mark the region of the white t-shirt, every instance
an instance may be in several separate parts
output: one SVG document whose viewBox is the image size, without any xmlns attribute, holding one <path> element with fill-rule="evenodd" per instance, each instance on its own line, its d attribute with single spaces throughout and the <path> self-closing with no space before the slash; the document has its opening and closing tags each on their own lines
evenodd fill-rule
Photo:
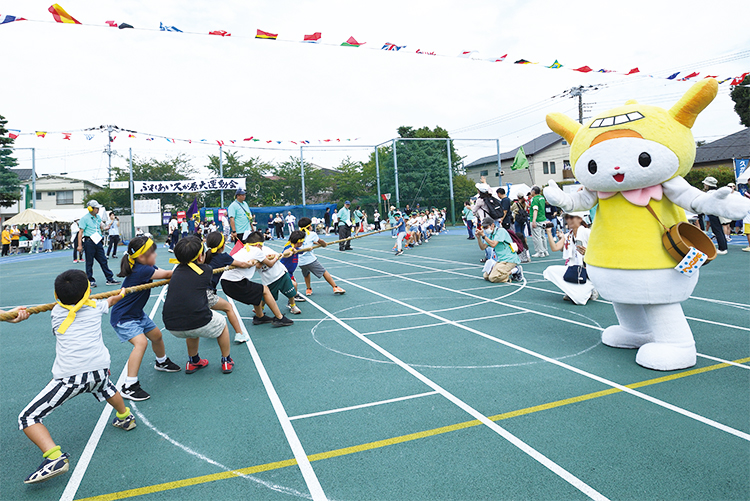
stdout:
<svg viewBox="0 0 750 501">
<path fill-rule="evenodd" d="M 310 264 L 318 259 L 314 256 L 314 251 L 308 251 L 299 255 L 298 262 L 298 266 L 302 266 Z M 301 248 L 306 248 L 310 247 L 319 241 L 319 237 L 316 232 L 311 232 L 306 235 Z"/>
<path fill-rule="evenodd" d="M 584 262 L 584 257 L 577 250 L 575 241 L 580 241 L 583 247 L 587 247 L 590 233 L 589 229 L 582 226 L 578 228 L 575 238 L 572 231 L 569 231 L 564 238 L 563 257 L 566 261 L 566 266 L 575 266 L 573 265 L 583 266 Z"/>
<path fill-rule="evenodd" d="M 270 268 L 265 265 L 261 268 L 261 280 L 263 285 L 267 286 L 281 278 L 287 273 L 286 267 L 279 261 L 278 261 Z M 262 251 L 264 255 L 264 259 L 269 256 L 277 254 L 277 252 L 267 246 L 263 246 Z"/>
<path fill-rule="evenodd" d="M 51 313 L 51 319 L 53 330 L 56 340 L 56 357 L 52 369 L 53 377 L 57 379 L 102 369 L 109 369 L 111 360 L 109 352 L 103 342 L 101 324 L 102 315 L 108 313 L 109 307 L 107 300 L 97 300 L 95 308 L 84 306 L 76 313 L 76 318 L 63 335 L 56 331 L 67 317 L 69 311 L 56 304 Z"/>
<path fill-rule="evenodd" d="M 222 280 L 226 280 L 234 282 L 238 282 L 244 279 L 251 280 L 256 270 L 255 265 L 248 268 L 236 268 L 226 271 L 222 275 Z M 266 258 L 265 257 L 264 253 L 256 247 L 251 246 L 249 250 L 244 247 L 232 256 L 234 260 L 238 261 L 247 262 L 254 260 L 260 261 Z"/>
<path fill-rule="evenodd" d="M 285 220 L 287 224 L 294 224 L 296 221 L 296 217 L 291 214 L 286 216 Z"/>
<path fill-rule="evenodd" d="M 337 212 L 333 212 L 331 216 L 331 220 L 332 224 L 338 222 L 339 219 L 338 216 Z"/>
<path fill-rule="evenodd" d="M 32 233 L 33 237 L 33 241 L 41 241 L 41 232 L 37 227 Z"/>
</svg>

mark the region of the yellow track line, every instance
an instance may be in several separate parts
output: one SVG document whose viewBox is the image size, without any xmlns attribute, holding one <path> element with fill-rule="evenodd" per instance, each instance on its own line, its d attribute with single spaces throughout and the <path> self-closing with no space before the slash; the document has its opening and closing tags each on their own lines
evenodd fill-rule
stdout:
<svg viewBox="0 0 750 501">
<path fill-rule="evenodd" d="M 85 498 L 81 498 L 76 501 L 110 501 L 128 498 L 221 480 L 283 468 L 297 464 L 296 460 L 290 459 L 241 469 L 190 478 Z M 307 457 L 311 462 L 375 449 L 481 425 L 480 421 L 472 420 L 456 424 L 363 444 L 310 455 Z M 493 421 L 498 421 L 560 407 L 622 392 L 622 390 L 613 388 L 587 394 L 487 417 Z M 722 363 L 634 383 L 625 386 L 634 389 L 675 380 L 732 366 L 726 363 Z M 734 364 L 750 362 L 750 357 L 734 360 Z"/>
</svg>

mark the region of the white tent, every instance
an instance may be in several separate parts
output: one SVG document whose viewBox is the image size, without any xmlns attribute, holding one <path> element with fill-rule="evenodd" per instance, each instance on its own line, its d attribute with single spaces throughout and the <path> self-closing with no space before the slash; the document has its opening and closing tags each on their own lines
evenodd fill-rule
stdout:
<svg viewBox="0 0 750 501">
<path fill-rule="evenodd" d="M 13 217 L 5 221 L 4 225 L 17 225 L 36 224 L 53 223 L 59 221 L 55 216 L 48 211 L 39 210 L 30 208 L 25 210 Z"/>
<path fill-rule="evenodd" d="M 750 179 L 750 168 L 746 168 L 738 177 L 737 180 L 737 184 L 748 184 L 748 183 Z"/>
<path fill-rule="evenodd" d="M 66 222 L 72 222 L 81 218 L 88 213 L 87 208 L 77 208 L 73 209 L 54 209 L 46 212 L 50 213 L 57 221 Z M 102 220 L 106 220 L 107 216 L 106 208 L 102 207 L 99 212 Z"/>
</svg>

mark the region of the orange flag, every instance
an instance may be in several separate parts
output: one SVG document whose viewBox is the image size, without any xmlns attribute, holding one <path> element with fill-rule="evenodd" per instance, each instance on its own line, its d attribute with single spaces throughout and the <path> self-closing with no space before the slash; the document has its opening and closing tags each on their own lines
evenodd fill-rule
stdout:
<svg viewBox="0 0 750 501">
<path fill-rule="evenodd" d="M 74 18 L 69 14 L 58 4 L 54 4 L 47 9 L 53 16 L 55 21 L 59 23 L 78 24 L 82 24 Z"/>
</svg>

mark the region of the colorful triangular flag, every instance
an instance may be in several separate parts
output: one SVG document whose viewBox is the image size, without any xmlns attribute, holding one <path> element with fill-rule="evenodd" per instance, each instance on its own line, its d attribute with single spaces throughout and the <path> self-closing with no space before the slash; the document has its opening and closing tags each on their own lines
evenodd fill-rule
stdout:
<svg viewBox="0 0 750 501">
<path fill-rule="evenodd" d="M 632 69 L 625 75 L 629 75 L 639 73 L 640 71 L 638 67 L 636 67 Z"/>
<path fill-rule="evenodd" d="M 381 49 L 382 50 L 393 51 L 397 51 L 401 49 L 406 47 L 406 45 L 402 46 L 400 46 L 390 43 L 385 43 Z"/>
<path fill-rule="evenodd" d="M 214 31 L 209 32 L 209 35 L 216 35 L 224 37 L 229 36 L 232 34 L 224 30 L 216 30 Z"/>
<path fill-rule="evenodd" d="M 680 72 L 677 72 L 673 74 L 668 77 L 666 78 L 670 80 L 671 80 L 675 79 Z"/>
<path fill-rule="evenodd" d="M 37 137 L 45 138 L 44 137 L 46 136 L 47 132 L 45 131 L 36 131 L 35 133 Z"/>
<path fill-rule="evenodd" d="M 507 57 L 507 53 L 499 58 L 495 58 L 493 62 L 503 62 Z"/>
<path fill-rule="evenodd" d="M 260 39 L 265 39 L 276 40 L 278 35 L 279 34 L 275 34 L 257 29 L 255 38 Z"/>
<path fill-rule="evenodd" d="M 524 151 L 522 145 L 517 152 L 515 156 L 514 160 L 511 166 L 511 170 L 515 170 L 528 169 L 529 167 L 529 163 Z"/>
<path fill-rule="evenodd" d="M 59 23 L 76 24 L 82 24 L 74 18 L 69 14 L 58 4 L 54 4 L 47 9 L 53 16 L 54 20 Z"/>
<path fill-rule="evenodd" d="M 92 134 L 84 134 L 85 138 L 88 140 L 89 140 L 93 139 L 94 135 Z"/>
<path fill-rule="evenodd" d="M 322 36 L 321 32 L 316 32 L 310 35 L 304 35 L 303 41 L 305 42 L 316 43 L 320 40 Z"/>
<path fill-rule="evenodd" d="M 15 139 L 19 136 L 21 131 L 17 129 L 9 129 L 8 132 L 8 137 L 11 139 Z"/>
<path fill-rule="evenodd" d="M 583 73 L 587 73 L 593 71 L 589 66 L 582 66 L 582 67 L 574 69 L 572 70 L 575 71 L 581 72 Z"/>
<path fill-rule="evenodd" d="M 689 79 L 699 75 L 699 72 L 694 72 L 678 80 L 682 81 L 686 81 Z"/>
<path fill-rule="evenodd" d="M 127 23 L 120 23 L 118 27 L 118 29 L 133 29 L 135 28 L 131 25 Z"/>
<path fill-rule="evenodd" d="M 555 60 L 554 63 L 551 64 L 553 65 L 547 66 L 547 68 L 554 69 L 560 68 L 564 66 L 557 61 L 559 60 Z"/>
<path fill-rule="evenodd" d="M 71 138 L 71 133 L 67 132 L 63 132 L 63 139 L 66 140 L 70 140 Z"/>
<path fill-rule="evenodd" d="M 164 25 L 164 24 L 160 22 L 160 31 L 175 32 L 183 33 L 181 32 L 183 31 L 173 26 Z"/>
<path fill-rule="evenodd" d="M 365 44 L 365 42 L 360 43 L 360 42 L 355 41 L 357 40 L 352 36 L 350 36 L 348 40 L 345 42 L 341 44 L 341 46 L 354 47 L 358 47 Z"/>
<path fill-rule="evenodd" d="M 105 21 L 105 24 L 111 27 L 118 27 L 118 23 L 113 20 L 107 20 L 109 21 Z"/>
<path fill-rule="evenodd" d="M 534 64 L 524 59 L 520 59 L 520 60 L 515 61 L 514 64 Z"/>
<path fill-rule="evenodd" d="M 13 16 L 11 15 L 0 15 L 0 24 L 5 24 L 10 23 L 16 21 L 22 21 L 26 20 L 25 18 Z"/>
</svg>

